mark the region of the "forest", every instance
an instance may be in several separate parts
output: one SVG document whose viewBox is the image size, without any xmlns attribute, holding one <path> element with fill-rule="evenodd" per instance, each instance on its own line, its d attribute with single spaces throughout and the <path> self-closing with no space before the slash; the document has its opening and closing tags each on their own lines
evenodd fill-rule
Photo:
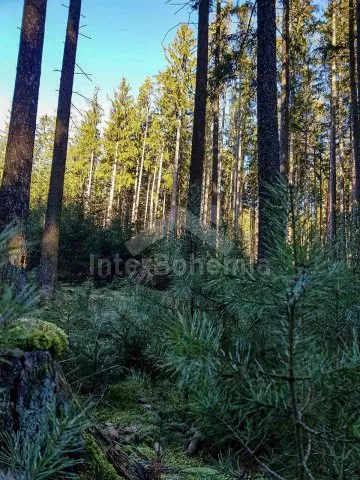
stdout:
<svg viewBox="0 0 360 480">
<path fill-rule="evenodd" d="M 173 28 L 163 45 L 163 68 L 144 78 L 139 90 L 122 77 L 105 106 L 102 101 L 102 86 L 93 81 L 91 97 L 75 90 L 77 74 L 92 80 L 77 62 L 83 39 L 83 12 L 90 0 L 69 0 L 62 10 L 67 25 L 62 38 L 63 59 L 56 96 L 57 114 L 39 114 L 44 46 L 47 41 L 46 18 L 51 0 L 24 0 L 13 100 L 0 136 L 0 480 L 76 479 L 81 480 L 357 480 L 360 474 L 360 0 L 163 0 L 164 6 L 193 16 Z M 76 107 L 76 97 L 81 95 L 85 109 Z M 110 10 L 113 0 L 103 1 Z"/>
</svg>

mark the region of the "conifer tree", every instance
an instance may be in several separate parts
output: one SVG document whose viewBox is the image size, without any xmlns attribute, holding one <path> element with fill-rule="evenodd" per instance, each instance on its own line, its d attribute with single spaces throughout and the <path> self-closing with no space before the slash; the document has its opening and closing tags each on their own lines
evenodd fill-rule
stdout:
<svg viewBox="0 0 360 480">
<path fill-rule="evenodd" d="M 130 87 L 125 78 L 123 78 L 111 102 L 111 109 L 110 114 L 104 135 L 104 157 L 103 161 L 107 170 L 110 175 L 110 180 L 108 176 L 106 188 L 108 192 L 106 199 L 106 209 L 104 219 L 104 225 L 109 226 L 114 217 L 114 200 L 116 194 L 127 196 L 134 184 L 134 174 L 135 170 L 134 161 L 138 154 L 138 149 L 133 138 L 137 128 L 134 100 L 131 94 Z"/>
<path fill-rule="evenodd" d="M 99 102 L 99 87 L 96 87 L 92 97 L 89 102 L 89 108 L 84 114 L 74 139 L 69 149 L 67 164 L 68 170 L 65 180 L 66 201 L 71 200 L 81 205 L 85 216 L 94 213 L 92 210 L 92 195 L 96 173 L 96 169 L 100 160 L 101 152 L 101 138 L 100 125 L 103 113 L 102 108 Z"/>
<path fill-rule="evenodd" d="M 179 182 L 182 168 L 188 165 L 189 150 L 188 143 L 190 124 L 189 119 L 193 96 L 195 79 L 194 75 L 195 61 L 193 51 L 196 44 L 193 33 L 189 26 L 181 25 L 178 30 L 175 38 L 165 51 L 165 55 L 168 65 L 165 70 L 157 74 L 158 90 L 158 105 L 163 124 L 167 124 L 167 147 L 170 154 L 174 158 L 172 176 L 172 188 L 170 210 L 170 221 L 169 230 L 175 232 L 178 219 L 177 213 L 179 200 Z"/>
<path fill-rule="evenodd" d="M 137 223 L 140 200 L 140 195 L 142 187 L 144 166 L 145 159 L 148 145 L 147 146 L 151 114 L 152 100 L 153 86 L 152 81 L 148 76 L 144 83 L 140 88 L 137 104 L 137 109 L 140 121 L 141 137 L 141 155 L 137 163 L 137 167 L 134 192 L 134 196 L 132 218 L 132 223 Z"/>
</svg>

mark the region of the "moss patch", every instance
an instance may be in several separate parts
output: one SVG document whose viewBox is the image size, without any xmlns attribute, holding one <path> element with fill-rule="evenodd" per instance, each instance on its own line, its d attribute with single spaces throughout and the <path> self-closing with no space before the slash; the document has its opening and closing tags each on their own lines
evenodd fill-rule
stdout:
<svg viewBox="0 0 360 480">
<path fill-rule="evenodd" d="M 86 471 L 80 477 L 84 479 L 109 480 L 120 480 L 120 478 L 117 474 L 113 466 L 109 463 L 104 454 L 96 442 L 94 438 L 90 435 L 85 435 L 85 447 L 88 457 L 85 467 Z"/>
<path fill-rule="evenodd" d="M 59 356 L 66 352 L 68 348 L 68 338 L 64 331 L 52 323 L 30 318 L 23 318 L 12 323 L 5 328 L 0 341 L 0 347 L 5 348 L 17 348 L 28 351 L 41 350 L 45 350 L 49 351 L 55 356 Z"/>
</svg>

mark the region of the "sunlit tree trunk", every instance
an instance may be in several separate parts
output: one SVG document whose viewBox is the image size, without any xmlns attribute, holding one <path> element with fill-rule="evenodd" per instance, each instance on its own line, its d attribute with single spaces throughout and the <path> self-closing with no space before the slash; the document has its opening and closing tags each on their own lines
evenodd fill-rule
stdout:
<svg viewBox="0 0 360 480">
<path fill-rule="evenodd" d="M 287 175 L 289 167 L 289 137 L 290 115 L 289 109 L 290 103 L 290 0 L 283 0 L 283 15 L 282 38 L 282 63 L 281 86 L 280 134 L 280 172 Z"/>
<path fill-rule="evenodd" d="M 235 154 L 235 169 L 234 176 L 235 180 L 234 185 L 234 232 L 237 238 L 240 232 L 240 215 L 242 208 L 243 180 L 243 160 L 242 137 L 242 112 L 241 89 L 239 84 L 238 101 L 238 107 L 236 123 L 236 131 Z"/>
<path fill-rule="evenodd" d="M 152 177 L 150 174 L 150 178 L 149 176 L 147 184 L 146 198 L 144 214 L 144 223 L 143 225 L 145 229 L 147 225 L 148 213 L 149 204 L 150 190 L 150 186 L 152 182 Z"/>
<path fill-rule="evenodd" d="M 346 205 L 345 176 L 345 162 L 344 139 L 342 134 L 339 142 L 340 158 L 340 171 L 339 194 L 339 221 L 340 253 L 340 257 L 345 260 L 346 258 Z"/>
<path fill-rule="evenodd" d="M 180 153 L 181 132 L 182 124 L 182 112 L 180 111 L 178 112 L 177 125 L 176 141 L 175 150 L 174 167 L 173 174 L 173 179 L 171 199 L 170 216 L 170 223 L 169 227 L 170 231 L 175 234 L 177 219 L 177 207 L 178 185 Z"/>
<path fill-rule="evenodd" d="M 154 228 L 153 227 L 154 219 L 154 200 L 155 186 L 157 174 L 157 166 L 155 166 L 155 170 L 154 171 L 152 185 L 150 197 L 150 219 L 149 221 L 150 229 Z"/>
<path fill-rule="evenodd" d="M 355 15 L 354 0 L 349 0 L 349 59 L 351 102 L 351 114 L 352 136 L 353 154 L 355 166 L 356 179 L 355 186 L 355 191 L 356 209 L 360 208 L 360 132 L 359 101 L 357 88 L 356 65 L 355 42 Z M 358 42 L 358 60 L 360 57 L 360 42 Z M 358 8 L 360 11 L 360 2 L 357 2 Z M 360 26 L 360 19 L 359 20 L 358 29 Z M 358 81 L 360 81 L 360 77 L 358 77 Z M 360 12 L 357 14 L 360 16 Z"/>
<path fill-rule="evenodd" d="M 60 227 L 64 185 L 65 166 L 67 153 L 69 129 L 75 67 L 81 9 L 81 0 L 71 0 L 70 2 L 62 69 L 60 85 L 53 157 L 44 232 L 42 242 L 42 248 L 40 272 L 40 278 L 43 289 L 53 289 L 57 278 L 57 273 Z"/>
<path fill-rule="evenodd" d="M 221 216 L 221 210 L 222 206 L 221 197 L 222 182 L 223 162 L 223 148 L 225 131 L 226 113 L 226 92 L 224 92 L 223 101 L 222 123 L 221 134 L 221 143 L 220 148 L 218 165 L 217 184 L 217 207 L 216 212 L 217 216 L 216 221 L 217 239 L 219 239 L 220 228 Z"/>
<path fill-rule="evenodd" d="M 337 136 L 337 68 L 337 64 L 335 52 L 334 50 L 331 63 L 331 102 L 330 109 L 331 121 L 330 144 L 330 167 L 329 190 L 329 228 L 328 232 L 329 236 L 329 242 L 332 246 L 336 240 L 336 227 L 337 191 L 336 182 L 337 174 L 336 172 L 337 168 L 336 164 L 337 150 L 336 146 Z M 337 30 L 336 32 L 337 24 L 336 17 L 337 13 L 335 0 L 333 0 L 332 7 L 332 46 L 335 50 L 337 44 Z"/>
<path fill-rule="evenodd" d="M 111 178 L 109 197 L 106 216 L 105 226 L 109 226 L 111 222 L 112 218 L 113 209 L 113 205 L 115 193 L 116 176 L 117 172 L 118 156 L 119 142 L 116 142 L 113 168 Z"/>
<path fill-rule="evenodd" d="M 145 129 L 142 149 L 141 162 L 140 160 L 139 175 L 137 185 L 136 201 L 135 206 L 134 212 L 133 223 L 136 223 L 138 216 L 139 207 L 140 201 L 140 197 L 142 182 L 143 173 L 145 157 L 147 141 L 149 122 L 149 111 L 147 111 Z"/>
<path fill-rule="evenodd" d="M 164 154 L 164 147 L 163 145 L 161 152 L 159 160 L 159 170 L 157 186 L 155 199 L 154 210 L 154 217 L 156 221 L 158 213 L 158 208 L 160 193 L 161 183 L 162 177 L 162 173 Z"/>
<path fill-rule="evenodd" d="M 220 50 L 221 32 L 221 0 L 217 0 L 216 7 L 216 21 L 215 44 L 214 61 L 215 79 L 215 83 L 213 103 L 213 144 L 212 173 L 211 206 L 211 224 L 218 232 L 219 228 L 219 212 L 218 214 L 219 204 L 218 200 L 219 194 L 218 186 L 219 180 L 219 136 L 220 122 L 219 118 L 220 114 L 220 88 L 218 76 L 219 74 Z"/>
<path fill-rule="evenodd" d="M 91 196 L 92 189 L 92 185 L 94 166 L 94 152 L 92 152 L 90 162 L 89 173 L 85 197 L 84 212 L 86 216 L 89 212 Z"/>
<path fill-rule="evenodd" d="M 11 256 L 11 262 L 16 268 L 23 269 L 26 265 L 26 256 L 25 233 L 30 201 L 30 189 L 35 136 L 43 47 L 45 27 L 47 0 L 25 0 L 24 6 L 17 69 L 6 151 L 4 168 L 0 193 L 0 231 L 8 225 L 13 223 L 19 230 L 13 241 L 13 250 Z"/>
</svg>

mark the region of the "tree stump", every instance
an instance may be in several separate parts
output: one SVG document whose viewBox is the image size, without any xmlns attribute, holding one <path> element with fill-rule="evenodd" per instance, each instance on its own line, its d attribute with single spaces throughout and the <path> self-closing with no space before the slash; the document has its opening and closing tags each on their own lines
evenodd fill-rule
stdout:
<svg viewBox="0 0 360 480">
<path fill-rule="evenodd" d="M 68 390 L 59 367 L 49 351 L 35 351 L 31 352 L 24 352 L 0 354 L 0 431 L 7 432 L 17 432 L 21 438 L 33 439 L 41 427 L 47 420 L 49 412 L 49 407 L 54 406 L 62 410 L 69 401 Z"/>
</svg>

